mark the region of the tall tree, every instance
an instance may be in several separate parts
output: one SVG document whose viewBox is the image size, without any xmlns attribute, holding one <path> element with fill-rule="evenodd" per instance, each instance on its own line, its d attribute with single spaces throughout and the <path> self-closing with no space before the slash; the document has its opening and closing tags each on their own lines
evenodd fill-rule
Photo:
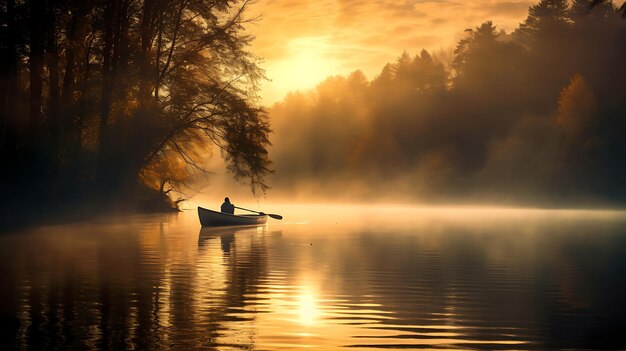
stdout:
<svg viewBox="0 0 626 351">
<path fill-rule="evenodd" d="M 257 190 L 266 189 L 265 176 L 271 171 L 267 150 L 270 130 L 265 111 L 257 105 L 257 85 L 264 77 L 248 47 L 253 38 L 245 33 L 245 25 L 250 21 L 245 14 L 251 2 L 243 0 L 114 0 L 108 1 L 84 0 L 9 0 L 0 9 L 8 25 L 0 27 L 1 50 L 0 87 L 1 101 L 0 142 L 3 160 L 17 157 L 19 143 L 10 122 L 25 117 L 23 142 L 28 141 L 28 166 L 6 172 L 26 183 L 36 174 L 42 191 L 72 193 L 76 180 L 84 183 L 82 188 L 113 194 L 140 189 L 154 183 L 146 177 L 155 173 L 145 171 L 158 165 L 171 165 L 170 186 L 179 184 L 196 172 L 205 173 L 204 161 L 210 153 L 209 144 L 219 148 L 233 175 Z M 27 84 L 18 85 L 20 77 L 27 77 Z M 186 172 L 180 172 L 180 164 L 185 165 Z M 15 13 L 25 9 L 23 16 Z"/>
<path fill-rule="evenodd" d="M 6 20 L 6 26 L 0 29 L 0 38 L 2 38 L 2 45 L 0 45 L 0 161 L 8 165 L 12 164 L 12 160 L 16 155 L 17 131 L 16 114 L 16 102 L 18 63 L 18 47 L 17 12 L 15 0 L 7 0 L 6 4 L 6 8 L 2 15 Z"/>
<path fill-rule="evenodd" d="M 530 7 L 528 15 L 524 22 L 520 24 L 515 33 L 524 45 L 535 47 L 542 49 L 546 48 L 542 44 L 550 45 L 560 38 L 569 23 L 569 9 L 567 0 L 542 0 L 536 5 Z"/>
<path fill-rule="evenodd" d="M 41 26 L 45 21 L 46 4 L 44 0 L 32 0 L 30 3 L 30 35 L 29 66 L 30 84 L 29 88 L 30 96 L 30 130 L 34 132 L 41 129 L 43 120 L 42 109 L 43 70 L 44 50 L 45 26 Z"/>
</svg>

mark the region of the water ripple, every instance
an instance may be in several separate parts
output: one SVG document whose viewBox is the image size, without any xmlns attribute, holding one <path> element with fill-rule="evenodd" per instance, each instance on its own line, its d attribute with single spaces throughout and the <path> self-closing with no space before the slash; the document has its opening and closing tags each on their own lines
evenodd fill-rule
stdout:
<svg viewBox="0 0 626 351">
<path fill-rule="evenodd" d="M 399 224 L 369 216 L 365 226 L 360 216 L 339 223 L 278 224 L 267 227 L 199 229 L 191 213 L 173 217 L 144 217 L 124 223 L 82 224 L 45 228 L 0 239 L 3 297 L 0 306 L 10 349 L 70 348 L 75 349 L 251 349 L 262 350 L 319 349 L 437 349 L 532 350 L 555 349 L 622 349 L 626 347 L 623 297 L 626 293 L 623 279 L 626 268 L 626 223 L 620 216 L 600 219 L 540 217 L 527 221 L 525 217 L 478 221 L 450 220 L 440 214 L 433 219 L 421 212 Z"/>
</svg>

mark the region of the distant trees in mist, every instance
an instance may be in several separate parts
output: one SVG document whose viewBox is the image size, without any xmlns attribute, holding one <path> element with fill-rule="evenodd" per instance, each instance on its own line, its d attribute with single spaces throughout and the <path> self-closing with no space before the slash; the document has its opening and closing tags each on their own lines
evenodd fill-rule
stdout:
<svg viewBox="0 0 626 351">
<path fill-rule="evenodd" d="M 543 0 L 529 9 L 528 16 L 512 34 L 500 31 L 490 20 L 466 32 L 456 47 L 451 62 L 444 62 L 424 51 L 414 57 L 404 53 L 395 62 L 385 65 L 380 74 L 370 81 L 358 70 L 347 77 L 337 76 L 326 79 L 313 91 L 292 93 L 270 110 L 275 131 L 271 153 L 276 164 L 275 187 L 287 191 L 308 188 L 310 194 L 405 197 L 433 201 L 476 201 L 574 203 L 623 203 L 626 199 L 626 21 L 625 5 L 618 9 L 611 1 L 574 1 L 571 6 L 564 0 Z"/>
<path fill-rule="evenodd" d="M 202 159 L 213 145 L 223 154 L 233 175 L 260 191 L 266 188 L 264 177 L 269 171 L 267 152 L 269 125 L 264 111 L 255 105 L 257 83 L 264 77 L 247 45 L 253 39 L 242 30 L 248 20 L 243 15 L 250 1 L 178 0 L 4 0 L 0 6 L 0 161 L 2 165 L 0 179 L 6 184 L 12 184 L 12 197 L 34 192 L 37 201 L 56 198 L 80 202 L 81 194 L 98 195 L 124 194 L 125 199 L 149 188 L 159 191 L 162 196 L 177 185 L 182 190 L 184 181 L 196 172 L 203 173 Z"/>
</svg>

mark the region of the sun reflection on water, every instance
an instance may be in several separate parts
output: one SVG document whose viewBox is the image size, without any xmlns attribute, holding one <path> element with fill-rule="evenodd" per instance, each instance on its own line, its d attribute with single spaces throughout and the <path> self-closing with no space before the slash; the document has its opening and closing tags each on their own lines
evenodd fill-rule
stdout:
<svg viewBox="0 0 626 351">
<path fill-rule="evenodd" d="M 546 322 L 558 321 L 569 337 L 583 331 L 598 331 L 624 310 L 618 304 L 624 291 L 614 267 L 624 267 L 626 214 L 614 212 L 522 211 L 435 210 L 400 208 L 370 209 L 362 207 L 344 209 L 316 207 L 312 209 L 296 208 L 291 213 L 274 209 L 293 222 L 273 222 L 261 227 L 200 229 L 195 212 L 170 218 L 148 217 L 126 224 L 93 224 L 50 228 L 27 235 L 0 238 L 0 249 L 12 274 L 2 277 L 15 287 L 13 304 L 5 304 L 19 322 L 13 332 L 17 349 L 37 348 L 39 341 L 59 346 L 67 335 L 86 335 L 67 348 L 208 349 L 254 349 L 273 350 L 306 348 L 323 350 L 388 348 L 445 349 L 540 349 L 620 346 L 621 338 L 610 344 L 593 344 L 581 339 L 553 341 L 547 338 Z"/>
<path fill-rule="evenodd" d="M 299 315 L 300 317 L 299 322 L 304 325 L 310 326 L 314 325 L 317 321 L 318 315 L 317 305 L 315 296 L 312 291 L 309 287 L 304 287 L 302 292 L 299 296 Z"/>
</svg>

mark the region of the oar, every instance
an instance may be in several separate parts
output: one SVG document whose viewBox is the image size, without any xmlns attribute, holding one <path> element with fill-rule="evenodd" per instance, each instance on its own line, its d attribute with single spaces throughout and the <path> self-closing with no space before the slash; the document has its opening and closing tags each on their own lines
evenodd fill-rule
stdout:
<svg viewBox="0 0 626 351">
<path fill-rule="evenodd" d="M 274 219 L 281 220 L 283 219 L 283 216 L 276 214 L 265 214 L 267 213 L 252 210 L 236 206 L 233 206 L 238 209 L 256 213 L 263 215 L 267 215 L 272 218 Z"/>
</svg>

